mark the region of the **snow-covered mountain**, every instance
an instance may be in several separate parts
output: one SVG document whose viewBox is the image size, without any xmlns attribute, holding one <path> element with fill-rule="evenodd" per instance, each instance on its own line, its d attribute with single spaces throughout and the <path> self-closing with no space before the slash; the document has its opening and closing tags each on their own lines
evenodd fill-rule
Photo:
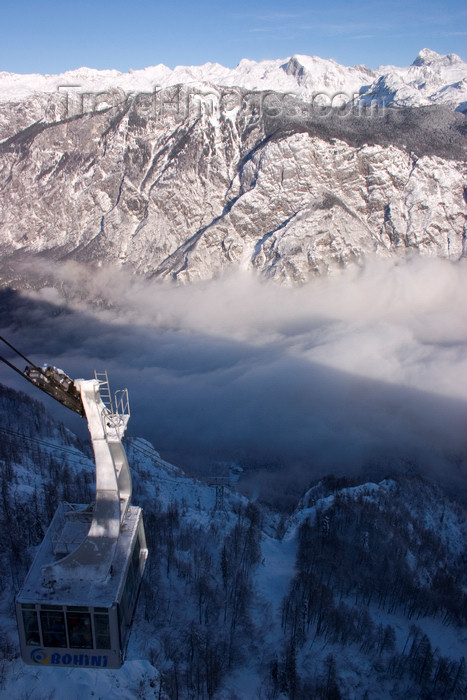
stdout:
<svg viewBox="0 0 467 700">
<path fill-rule="evenodd" d="M 465 112 L 467 108 L 467 82 L 466 63 L 455 54 L 441 55 L 429 49 L 423 49 L 419 54 L 411 66 L 404 68 L 386 66 L 380 70 L 380 74 L 372 84 L 366 89 L 362 90 L 362 97 L 366 102 L 375 99 L 390 104 L 402 106 L 426 106 L 432 104 L 441 104 L 455 106 L 460 111 Z"/>
<path fill-rule="evenodd" d="M 457 260 L 467 253 L 466 150 L 464 109 L 467 92 L 467 65 L 456 55 L 441 56 L 425 49 L 409 68 L 346 67 L 314 57 L 295 56 L 285 61 L 243 61 L 233 70 L 214 64 L 187 68 L 158 66 L 127 74 L 83 69 L 58 76 L 0 75 L 0 242 L 4 280 L 18 279 L 17 262 L 30 254 L 59 259 L 68 258 L 123 266 L 142 274 L 185 281 L 209 278 L 225 268 L 248 268 L 285 283 L 297 282 L 372 255 L 390 256 L 416 252 Z"/>
<path fill-rule="evenodd" d="M 465 565 L 466 520 L 463 505 L 450 501 L 439 488 L 419 478 L 399 476 L 375 483 L 328 477 L 311 486 L 291 513 L 276 513 L 225 486 L 223 501 L 216 499 L 216 487 L 188 477 L 182 470 L 164 462 L 150 444 L 133 438 L 127 445 L 134 481 L 134 500 L 143 506 L 150 554 L 129 646 L 127 660 L 121 671 L 26 668 L 19 659 L 12 600 L 59 499 L 83 500 L 91 498 L 92 465 L 87 446 L 45 412 L 41 404 L 2 386 L 0 392 L 1 449 L 0 550 L 2 593 L 0 597 L 0 698 L 29 697 L 39 700 L 62 697 L 64 686 L 70 700 L 86 697 L 133 698 L 247 700 L 253 697 L 304 700 L 315 697 L 397 699 L 422 696 L 458 699 L 466 693 L 465 634 L 466 624 Z"/>
<path fill-rule="evenodd" d="M 237 87 L 255 91 L 270 90 L 283 93 L 289 92 L 308 101 L 317 93 L 333 94 L 341 91 L 351 99 L 356 97 L 384 99 L 387 106 L 392 103 L 416 106 L 442 103 L 464 110 L 467 106 L 467 64 L 456 54 L 441 55 L 429 49 L 423 49 L 410 67 L 382 66 L 374 70 L 364 66 L 343 66 L 331 59 L 323 59 L 317 56 L 295 55 L 286 59 L 255 61 L 244 58 L 233 70 L 216 63 L 207 63 L 201 66 L 177 66 L 173 70 L 162 64 L 124 73 L 114 70 L 98 70 L 82 68 L 57 75 L 28 74 L 24 75 L 0 72 L 0 101 L 7 102 L 22 100 L 34 94 L 54 93 L 68 86 L 82 87 L 83 92 L 95 92 L 117 90 L 129 93 L 151 92 L 156 89 L 179 85 L 201 86 L 205 84 L 228 87 Z"/>
</svg>

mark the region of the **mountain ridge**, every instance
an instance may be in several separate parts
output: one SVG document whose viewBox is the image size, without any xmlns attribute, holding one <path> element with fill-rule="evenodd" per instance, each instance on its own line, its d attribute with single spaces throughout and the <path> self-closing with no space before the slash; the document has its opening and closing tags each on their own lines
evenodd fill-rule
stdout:
<svg viewBox="0 0 467 700">
<path fill-rule="evenodd" d="M 417 252 L 459 260 L 466 252 L 465 158 L 466 145 L 461 114 L 442 107 L 388 108 L 383 115 L 364 114 L 342 119 L 338 112 L 322 117 L 301 102 L 292 101 L 276 114 L 256 114 L 261 95 L 255 94 L 240 112 L 216 114 L 202 95 L 194 112 L 183 115 L 167 112 L 162 118 L 148 119 L 131 101 L 103 110 L 47 123 L 37 121 L 0 143 L 0 241 L 5 269 L 15 269 L 23 255 L 45 255 L 55 259 L 71 258 L 126 267 L 139 274 L 171 278 L 184 282 L 212 277 L 227 268 L 245 267 L 286 284 L 294 284 L 373 255 L 391 256 Z M 2 109 L 5 121 L 11 114 L 10 133 L 17 109 Z"/>
<path fill-rule="evenodd" d="M 363 65 L 344 66 L 331 59 L 296 54 L 285 59 L 271 59 L 258 62 L 243 58 L 235 68 L 227 68 L 217 63 L 207 63 L 200 66 L 177 66 L 173 69 L 161 64 L 123 73 L 116 70 L 100 70 L 83 67 L 57 75 L 0 73 L 0 102 L 22 100 L 36 93 L 51 93 L 67 87 L 88 89 L 93 92 L 118 89 L 128 92 L 148 92 L 180 84 L 198 86 L 205 84 L 243 88 L 249 90 L 272 90 L 276 92 L 290 92 L 303 99 L 310 99 L 317 93 L 323 92 L 329 95 L 340 92 L 346 95 L 348 101 L 361 98 L 368 100 L 376 97 L 378 84 L 385 84 L 388 76 L 397 77 L 406 92 L 399 100 L 396 89 L 390 100 L 386 87 L 386 107 L 393 102 L 407 106 L 419 106 L 439 103 L 454 106 L 462 111 L 467 106 L 467 64 L 456 54 L 441 55 L 429 49 L 422 49 L 409 67 L 383 66 L 373 69 Z M 443 93 L 439 92 L 440 84 L 446 86 Z"/>
<path fill-rule="evenodd" d="M 241 62 L 235 70 L 215 65 L 170 69 L 160 66 L 128 74 L 84 69 L 59 76 L 0 76 L 0 92 L 4 99 L 0 113 L 0 245 L 7 270 L 14 270 L 26 254 L 120 266 L 138 274 L 187 282 L 210 278 L 227 269 L 248 269 L 284 284 L 296 284 L 373 256 L 435 255 L 457 261 L 467 254 L 467 212 L 465 199 L 467 148 L 465 116 L 460 109 L 467 96 L 467 64 L 454 55 L 443 56 L 424 49 L 411 67 L 378 73 L 363 67 L 348 68 L 316 57 L 295 56 L 287 61 Z M 11 272 L 3 273 L 3 283 L 11 282 Z"/>
</svg>

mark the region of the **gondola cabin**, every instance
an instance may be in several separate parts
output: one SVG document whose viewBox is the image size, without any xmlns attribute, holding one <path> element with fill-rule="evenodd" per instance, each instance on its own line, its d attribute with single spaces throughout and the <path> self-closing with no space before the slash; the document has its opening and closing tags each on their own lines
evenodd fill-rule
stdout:
<svg viewBox="0 0 467 700">
<path fill-rule="evenodd" d="M 127 460 L 121 441 L 129 416 L 128 402 L 120 399 L 119 410 L 103 403 L 99 392 L 106 382 L 95 380 L 77 380 L 75 384 L 80 392 L 91 435 L 96 463 L 96 502 L 89 505 L 64 503 L 60 505 L 39 548 L 23 586 L 16 599 L 16 610 L 22 659 L 25 663 L 38 666 L 108 668 L 116 669 L 122 665 L 147 556 L 146 542 L 141 508 L 130 505 L 131 481 Z"/>
<path fill-rule="evenodd" d="M 88 506 L 61 504 L 54 517 L 16 601 L 16 606 L 21 652 L 24 662 L 31 665 L 76 666 L 103 668 L 118 668 L 122 665 L 147 554 L 141 508 L 130 506 L 125 517 L 107 578 L 101 581 L 93 579 L 67 578 L 51 581 L 47 587 L 41 586 L 43 566 L 53 562 L 75 545 L 78 538 L 84 539 L 90 526 L 92 514 Z"/>
</svg>

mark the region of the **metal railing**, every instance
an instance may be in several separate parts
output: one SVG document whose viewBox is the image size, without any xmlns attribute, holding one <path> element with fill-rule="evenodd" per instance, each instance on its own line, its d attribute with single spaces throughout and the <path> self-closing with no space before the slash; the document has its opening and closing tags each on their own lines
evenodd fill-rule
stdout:
<svg viewBox="0 0 467 700">
<path fill-rule="evenodd" d="M 129 397 L 127 389 L 116 390 L 113 400 L 111 394 L 107 371 L 99 372 L 95 371 L 95 377 L 99 383 L 99 393 L 104 406 L 101 417 L 102 423 L 107 436 L 112 441 L 121 440 L 125 432 L 130 415 Z"/>
</svg>

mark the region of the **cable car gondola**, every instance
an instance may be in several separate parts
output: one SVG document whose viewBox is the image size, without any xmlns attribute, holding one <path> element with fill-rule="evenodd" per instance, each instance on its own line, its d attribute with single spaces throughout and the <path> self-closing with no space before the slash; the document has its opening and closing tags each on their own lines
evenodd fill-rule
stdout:
<svg viewBox="0 0 467 700">
<path fill-rule="evenodd" d="M 25 663 L 38 666 L 120 668 L 123 663 L 139 589 L 147 558 L 146 542 L 141 508 L 131 505 L 131 476 L 122 440 L 130 414 L 127 390 L 120 391 L 112 402 L 106 372 L 91 380 L 71 380 L 62 370 L 49 366 L 42 368 L 30 364 L 23 373 L 6 361 L 14 369 L 69 408 L 86 416 L 93 446 L 96 466 L 96 498 L 93 504 L 75 504 L 63 503 L 58 507 L 15 602 L 22 659 Z"/>
</svg>

